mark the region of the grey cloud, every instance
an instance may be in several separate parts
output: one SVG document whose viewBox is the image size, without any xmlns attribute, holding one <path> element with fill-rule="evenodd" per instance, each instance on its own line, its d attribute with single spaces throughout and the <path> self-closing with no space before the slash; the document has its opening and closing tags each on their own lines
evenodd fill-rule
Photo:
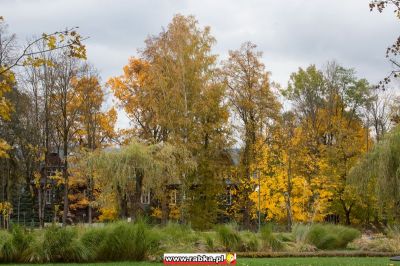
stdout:
<svg viewBox="0 0 400 266">
<path fill-rule="evenodd" d="M 187 15 L 194 14 L 202 26 L 209 25 L 217 41 L 213 51 L 220 55 L 220 59 L 226 58 L 228 51 L 239 47 L 242 42 L 249 40 L 257 44 L 264 53 L 264 61 L 267 67 L 272 73 L 272 79 L 286 86 L 290 73 L 313 63 L 322 66 L 326 61 L 335 59 L 346 67 L 354 67 L 360 76 L 368 79 L 373 82 L 377 82 L 390 71 L 390 66 L 384 56 L 386 47 L 391 44 L 400 33 L 398 29 L 399 21 L 390 10 L 381 13 L 369 11 L 368 0 L 300 0 L 290 1 L 268 0 L 201 0 L 131 0 L 31 0 L 0 0 L 0 12 L 10 25 L 10 31 L 15 32 L 21 41 L 32 35 L 63 29 L 68 26 L 80 25 L 80 33 L 91 37 L 87 42 L 89 60 L 100 70 L 104 82 L 111 76 L 119 74 L 123 66 L 127 63 L 128 57 L 136 54 L 137 49 L 143 47 L 147 36 L 157 34 L 166 27 L 174 14 L 179 13 Z M 122 118 L 120 125 L 127 125 L 127 120 Z"/>
</svg>

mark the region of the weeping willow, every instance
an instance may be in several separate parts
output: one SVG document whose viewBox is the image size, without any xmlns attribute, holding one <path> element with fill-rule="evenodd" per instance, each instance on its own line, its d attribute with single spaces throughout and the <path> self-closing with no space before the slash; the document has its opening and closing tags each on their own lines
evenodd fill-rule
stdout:
<svg viewBox="0 0 400 266">
<path fill-rule="evenodd" d="M 350 182 L 357 187 L 358 191 L 369 208 L 374 207 L 370 204 L 375 204 L 380 216 L 386 220 L 400 222 L 400 127 L 397 127 L 389 133 L 378 143 L 374 147 L 371 151 L 366 154 L 350 172 Z"/>
<path fill-rule="evenodd" d="M 101 189 L 100 205 L 104 206 L 115 205 L 120 218 L 129 217 L 134 217 L 140 213 L 140 198 L 143 190 L 152 190 L 155 196 L 163 202 L 168 200 L 165 197 L 165 186 L 171 183 L 178 184 L 184 183 L 183 176 L 183 172 L 189 171 L 195 167 L 189 153 L 183 148 L 171 145 L 166 143 L 151 145 L 140 143 L 136 141 L 132 141 L 129 145 L 123 146 L 117 149 L 105 150 L 93 153 L 88 157 L 87 162 L 88 166 L 92 169 L 96 178 L 97 186 Z"/>
</svg>

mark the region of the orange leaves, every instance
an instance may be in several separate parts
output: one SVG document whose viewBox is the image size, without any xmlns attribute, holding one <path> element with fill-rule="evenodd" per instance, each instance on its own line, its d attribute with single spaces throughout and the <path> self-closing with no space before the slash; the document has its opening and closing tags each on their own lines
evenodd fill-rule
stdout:
<svg viewBox="0 0 400 266">
<path fill-rule="evenodd" d="M 155 111 L 159 105 L 157 102 L 157 97 L 156 92 L 152 87 L 148 85 L 148 70 L 149 64 L 143 60 L 135 58 L 130 58 L 128 65 L 123 68 L 123 75 L 109 79 L 107 84 L 111 89 L 119 102 L 119 106 L 123 108 L 131 120 L 137 122 L 138 126 L 142 128 L 144 134 L 148 135 L 151 128 L 156 127 L 154 120 L 159 116 L 155 114 Z"/>
<path fill-rule="evenodd" d="M 13 111 L 13 107 L 9 101 L 5 98 L 5 94 L 10 91 L 15 84 L 15 79 L 14 74 L 10 71 L 4 73 L 0 74 L 0 122 L 1 120 L 5 121 L 9 121 L 11 118 L 11 112 Z M 8 158 L 9 156 L 6 152 L 11 149 L 10 145 L 8 145 L 6 141 L 1 138 L 0 139 L 0 158 Z M 1 69 L 2 69 L 0 65 L 0 73 L 1 73 Z"/>
<path fill-rule="evenodd" d="M 76 113 L 76 117 L 74 125 L 76 134 L 75 138 L 83 142 L 82 145 L 90 149 L 95 149 L 96 147 L 100 147 L 116 137 L 116 134 L 114 128 L 117 118 L 117 111 L 113 108 L 104 112 L 102 110 L 102 106 L 104 102 L 104 98 L 105 94 L 100 84 L 96 72 L 89 66 L 84 64 L 82 76 L 74 76 L 71 81 L 72 89 L 68 95 L 69 100 L 69 104 L 67 109 L 71 114 Z"/>
</svg>

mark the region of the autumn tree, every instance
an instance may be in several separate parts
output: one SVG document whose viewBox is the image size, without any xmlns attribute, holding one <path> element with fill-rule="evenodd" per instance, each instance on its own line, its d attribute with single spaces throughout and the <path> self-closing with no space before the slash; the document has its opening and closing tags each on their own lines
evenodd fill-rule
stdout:
<svg viewBox="0 0 400 266">
<path fill-rule="evenodd" d="M 372 90 L 370 101 L 367 102 L 365 108 L 365 116 L 364 118 L 366 126 L 368 129 L 372 128 L 373 135 L 376 142 L 379 142 L 384 136 L 391 128 L 396 119 L 396 112 L 394 108 L 397 104 L 396 103 L 396 97 L 391 92 L 378 90 Z M 369 147 L 366 148 L 369 149 Z"/>
<path fill-rule="evenodd" d="M 0 72 L 1 70 L 0 77 L 0 125 L 5 121 L 10 119 L 10 114 L 12 110 L 12 107 L 9 101 L 6 99 L 5 94 L 10 91 L 15 84 L 15 80 L 14 73 L 10 71 L 5 72 L 4 70 L 6 65 L 10 64 L 12 61 L 13 54 L 16 47 L 16 42 L 15 35 L 7 33 L 7 26 L 4 22 L 0 16 Z M 5 140 L 0 138 L 0 158 L 8 157 L 6 152 L 11 148 L 5 141 Z"/>
<path fill-rule="evenodd" d="M 30 68 L 28 67 L 36 68 L 50 65 L 49 55 L 52 51 L 59 50 L 63 50 L 72 57 L 81 58 L 86 58 L 86 51 L 82 41 L 86 38 L 82 38 L 75 28 L 72 28 L 47 34 L 43 34 L 39 37 L 34 38 L 20 49 L 16 42 L 16 38 L 14 34 L 8 34 L 6 30 L 7 26 L 4 21 L 4 18 L 0 16 L 0 119 L 0 123 L 10 119 L 10 113 L 13 109 L 10 103 L 10 99 L 6 99 L 5 94 L 10 92 L 15 86 L 13 70 L 17 67 Z M 37 126 L 32 137 L 31 143 L 18 143 L 17 149 L 22 150 L 25 158 L 24 162 L 26 167 L 26 178 L 33 182 L 27 182 L 27 184 L 36 184 L 40 187 L 39 169 L 40 161 L 47 162 L 46 155 L 49 151 L 48 146 L 50 134 L 47 134 L 44 140 L 39 137 L 42 128 L 39 125 L 39 112 L 35 112 L 37 114 L 32 118 Z M 10 146 L 2 139 L 0 139 L 0 157 L 8 156 L 5 151 L 10 150 Z M 39 195 L 39 216 L 40 224 L 43 225 L 43 207 Z M 11 95 L 25 95 L 20 92 L 11 92 Z M 33 104 L 35 111 L 39 109 L 37 104 Z M 47 125 L 45 132 L 49 133 L 49 128 Z M 47 73 L 44 80 L 49 81 Z M 42 188 L 38 188 L 39 194 L 42 192 Z M 44 159 L 40 154 L 45 154 Z M 16 117 L 21 118 L 20 113 Z M 11 126 L 13 130 L 17 127 Z M 30 129 L 32 124 L 28 125 Z M 10 122 L 15 122 L 15 119 Z M 27 123 L 23 126 L 28 126 Z"/>
<path fill-rule="evenodd" d="M 130 58 L 128 64 L 123 69 L 123 75 L 109 79 L 107 83 L 110 87 L 118 100 L 119 107 L 123 108 L 131 122 L 133 129 L 133 134 L 141 139 L 146 140 L 151 143 L 157 143 L 167 139 L 167 130 L 162 127 L 158 118 L 160 115 L 161 100 L 157 90 L 157 88 L 153 88 L 150 83 L 149 70 L 149 63 L 143 59 L 135 58 Z"/>
<path fill-rule="evenodd" d="M 222 152 L 226 145 L 229 132 L 227 124 L 228 116 L 227 106 L 224 102 L 224 85 L 218 78 L 220 73 L 216 67 L 216 56 L 210 52 L 215 40 L 211 35 L 209 27 L 199 28 L 197 20 L 192 16 L 176 15 L 166 29 L 156 36 L 152 36 L 146 40 L 146 47 L 140 51 L 140 57 L 130 59 L 129 63 L 125 68 L 122 76 L 110 79 L 108 83 L 123 108 L 131 119 L 136 136 L 150 143 L 168 142 L 172 145 L 183 146 L 201 162 L 195 173 L 182 173 L 185 177 L 181 185 L 183 193 L 188 192 L 191 186 L 197 187 L 195 196 L 182 199 L 183 205 L 191 206 L 180 219 L 201 219 L 206 216 L 199 214 L 191 201 L 193 199 L 199 201 L 201 197 L 203 202 L 207 202 L 200 211 L 209 213 L 207 220 L 215 220 L 217 200 L 216 196 L 217 184 L 222 185 L 222 179 L 218 174 L 219 168 L 217 162 L 222 157 Z M 202 221 L 197 225 L 205 225 Z M 214 184 L 211 190 L 209 184 Z"/>
<path fill-rule="evenodd" d="M 363 106 L 371 100 L 370 91 L 371 87 L 365 79 L 356 79 L 353 69 L 346 69 L 334 63 L 332 63 L 327 66 L 326 75 L 328 92 L 327 99 L 327 119 L 328 123 L 324 133 L 327 156 L 333 172 L 329 173 L 334 179 L 336 175 L 334 194 L 335 202 L 339 202 L 344 213 L 346 224 L 350 224 L 350 213 L 357 203 L 357 199 L 352 191 L 352 187 L 348 185 L 348 173 L 351 168 L 366 150 L 367 144 L 366 138 L 369 133 L 365 129 L 360 116 L 360 112 Z"/>
<path fill-rule="evenodd" d="M 255 44 L 248 42 L 243 44 L 239 50 L 229 51 L 229 59 L 224 62 L 224 67 L 223 71 L 227 88 L 227 93 L 231 109 L 235 114 L 240 124 L 240 132 L 243 143 L 243 149 L 241 159 L 241 167 L 242 167 L 240 184 L 243 188 L 241 195 L 241 205 L 244 209 L 243 214 L 243 223 L 247 229 L 250 225 L 250 213 L 251 203 L 249 196 L 252 190 L 250 182 L 253 172 L 251 165 L 257 161 L 259 156 L 256 146 L 257 141 L 264 138 L 270 123 L 278 116 L 280 105 L 272 91 L 270 86 L 269 73 L 265 71 L 265 67 L 261 60 L 262 53 L 256 50 Z"/>
<path fill-rule="evenodd" d="M 74 152 L 76 153 L 75 160 L 84 160 L 88 153 L 92 152 L 97 149 L 101 149 L 109 145 L 117 137 L 114 129 L 117 117 L 117 114 L 114 108 L 104 111 L 102 107 L 105 100 L 105 93 L 100 84 L 98 75 L 95 69 L 90 65 L 85 63 L 80 67 L 78 72 L 71 82 L 72 89 L 74 94 L 77 99 L 77 113 L 74 128 L 75 134 L 72 141 L 78 144 L 78 149 Z M 75 162 L 75 166 L 71 169 L 73 173 L 70 180 L 71 192 L 69 198 L 75 199 L 71 207 L 75 209 L 87 209 L 88 222 L 92 223 L 92 206 L 95 202 L 95 187 L 93 175 L 93 171 L 87 171 L 87 166 Z M 79 188 L 84 187 L 85 195 Z"/>
<path fill-rule="evenodd" d="M 356 78 L 353 70 L 344 68 L 334 63 L 329 63 L 324 72 L 317 70 L 315 66 L 310 66 L 305 70 L 301 69 L 296 73 L 292 74 L 288 88 L 283 91 L 284 95 L 294 102 L 300 118 L 300 126 L 303 133 L 303 149 L 305 158 L 302 171 L 307 180 L 311 190 L 311 195 L 309 199 L 310 213 L 317 205 L 326 212 L 330 211 L 342 214 L 347 224 L 350 224 L 350 214 L 359 200 L 352 191 L 352 187 L 348 185 L 348 174 L 350 169 L 366 150 L 369 133 L 362 120 L 362 110 L 371 100 L 371 88 L 366 80 Z"/>
<path fill-rule="evenodd" d="M 57 31 L 50 34 L 43 33 L 40 37 L 34 39 L 22 48 L 20 52 L 16 43 L 16 38 L 15 34 L 8 34 L 6 25 L 3 17 L 0 15 L 0 101 L 0 118 L 5 119 L 8 117 L 11 110 L 11 106 L 5 99 L 3 94 L 11 89 L 14 78 L 14 74 L 12 73 L 12 69 L 19 66 L 28 66 L 26 65 L 39 66 L 48 63 L 42 55 L 55 50 L 60 50 L 64 49 L 71 57 L 80 58 L 86 58 L 86 49 L 82 42 L 85 39 L 76 30 L 76 28 L 72 28 L 61 31 Z M 5 150 L 9 148 L 3 140 L 0 140 L 0 155 L 5 156 Z"/>
</svg>

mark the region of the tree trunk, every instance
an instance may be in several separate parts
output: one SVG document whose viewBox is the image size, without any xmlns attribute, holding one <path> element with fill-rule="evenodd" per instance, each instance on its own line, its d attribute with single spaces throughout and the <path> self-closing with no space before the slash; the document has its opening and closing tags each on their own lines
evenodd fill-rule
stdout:
<svg viewBox="0 0 400 266">
<path fill-rule="evenodd" d="M 289 153 L 288 163 L 287 178 L 287 191 L 286 200 L 287 218 L 287 229 L 290 233 L 291 232 L 292 226 L 292 220 L 293 222 L 292 213 L 291 198 L 292 186 L 292 182 L 291 184 L 292 178 L 291 159 L 291 154 Z"/>
<path fill-rule="evenodd" d="M 143 169 L 136 169 L 135 172 L 136 179 L 135 190 L 133 198 L 133 203 L 132 201 L 134 219 L 137 219 L 139 214 L 141 199 L 142 190 L 143 184 L 143 180 L 144 174 Z"/>
<path fill-rule="evenodd" d="M 166 184 L 163 184 L 162 190 L 161 205 L 161 222 L 163 225 L 167 224 L 168 218 L 168 211 L 169 213 L 168 206 L 168 193 L 167 189 Z"/>
<path fill-rule="evenodd" d="M 91 224 L 92 224 L 92 208 L 90 204 L 89 203 L 88 210 L 88 223 Z"/>
<path fill-rule="evenodd" d="M 67 159 L 68 153 L 68 131 L 66 130 L 64 131 L 63 142 L 64 165 L 63 169 L 64 187 L 64 199 L 63 218 L 63 226 L 66 226 L 68 213 L 69 211 L 69 201 L 68 196 L 69 186 L 68 181 L 69 183 L 68 170 L 68 157 Z"/>
<path fill-rule="evenodd" d="M 249 198 L 250 192 L 251 194 L 250 188 L 245 187 L 243 191 L 243 197 L 244 203 L 243 208 L 244 206 L 243 213 L 243 227 L 246 229 L 250 229 L 250 215 L 251 201 Z M 251 177 L 250 168 L 250 144 L 246 144 L 244 158 L 244 162 L 243 162 L 245 170 L 244 174 L 246 182 L 250 182 Z"/>
<path fill-rule="evenodd" d="M 347 225 L 351 225 L 350 216 L 350 211 L 349 210 L 345 210 L 346 224 Z"/>
<path fill-rule="evenodd" d="M 92 220 L 93 212 L 92 204 L 94 200 L 93 197 L 93 179 L 91 175 L 88 179 L 88 185 L 87 190 L 89 202 L 88 207 L 88 223 L 91 224 L 92 224 Z"/>
<path fill-rule="evenodd" d="M 353 204 L 353 203 L 347 208 L 345 203 L 344 200 L 341 200 L 341 204 L 342 202 L 343 209 L 345 213 L 345 221 L 346 225 L 351 225 L 351 222 L 350 217 L 351 211 Z"/>
<path fill-rule="evenodd" d="M 118 184 L 117 186 L 117 196 L 119 208 L 118 213 L 118 215 L 120 219 L 124 219 L 127 218 L 128 214 L 127 202 L 126 195 L 122 190 L 120 186 Z"/>
<path fill-rule="evenodd" d="M 38 210 L 39 226 L 41 228 L 43 228 L 44 224 L 42 208 L 42 189 L 40 186 L 38 189 Z"/>
</svg>

